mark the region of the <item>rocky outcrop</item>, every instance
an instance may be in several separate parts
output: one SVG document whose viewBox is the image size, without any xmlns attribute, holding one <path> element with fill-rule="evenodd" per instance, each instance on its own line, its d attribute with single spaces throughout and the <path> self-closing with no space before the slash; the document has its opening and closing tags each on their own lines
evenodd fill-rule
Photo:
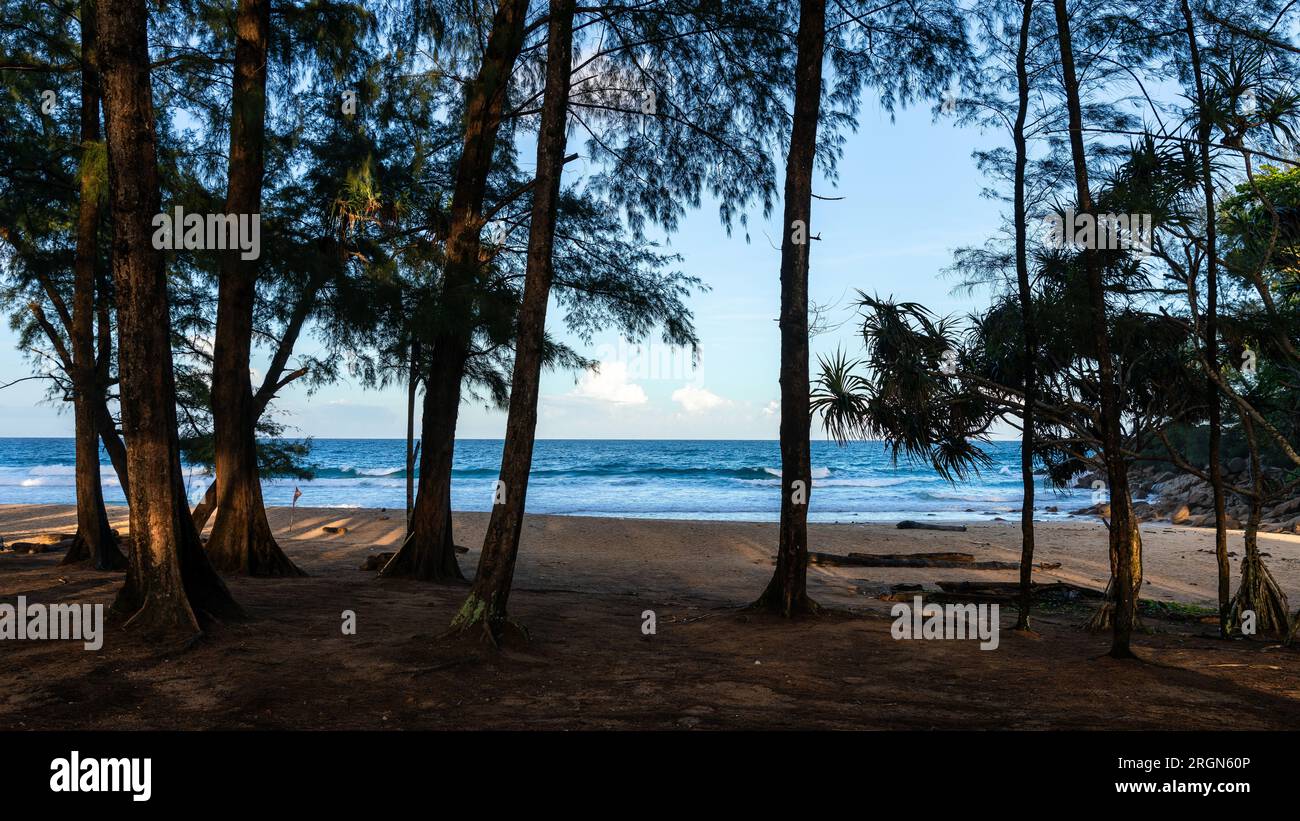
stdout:
<svg viewBox="0 0 1300 821">
<path fill-rule="evenodd" d="M 1131 469 L 1130 480 L 1133 491 L 1135 513 L 1142 522 L 1167 521 L 1173 524 L 1194 527 L 1214 527 L 1213 493 L 1210 484 L 1193 475 L 1173 472 L 1165 468 L 1141 466 Z M 1300 497 L 1277 501 L 1264 507 L 1260 528 L 1261 532 L 1300 534 Z M 1227 528 L 1240 530 L 1249 513 L 1248 501 L 1228 491 L 1226 502 Z M 1224 465 L 1226 484 L 1250 485 L 1249 463 L 1243 458 L 1233 458 Z M 1105 503 L 1074 511 L 1073 515 L 1109 516 L 1109 505 Z M 1074 487 L 1090 487 L 1098 475 L 1090 473 L 1076 478 Z M 1285 477 L 1282 471 L 1270 467 L 1270 477 L 1280 484 Z"/>
</svg>

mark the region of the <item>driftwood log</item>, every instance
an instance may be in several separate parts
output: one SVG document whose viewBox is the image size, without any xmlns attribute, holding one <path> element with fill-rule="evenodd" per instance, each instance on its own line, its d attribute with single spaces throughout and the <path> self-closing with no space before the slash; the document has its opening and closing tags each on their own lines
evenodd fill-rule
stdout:
<svg viewBox="0 0 1300 821">
<path fill-rule="evenodd" d="M 897 525 L 897 529 L 917 529 L 956 532 L 966 532 L 968 528 L 964 525 L 949 525 L 934 523 L 927 523 L 910 520 L 902 520 Z"/>
<path fill-rule="evenodd" d="M 880 600 L 909 602 L 917 595 L 921 595 L 926 602 L 938 604 L 955 603 L 988 603 L 1011 604 L 1019 598 L 1020 586 L 1015 582 L 976 582 L 937 582 L 942 592 L 921 592 L 918 585 L 894 585 L 889 593 L 879 595 Z M 1060 581 L 1048 584 L 1034 583 L 1031 587 L 1031 595 L 1037 600 L 1066 601 L 1080 599 L 1096 600 L 1104 597 L 1101 591 Z"/>
<path fill-rule="evenodd" d="M 844 555 L 809 551 L 809 563 L 831 566 L 889 567 L 902 568 L 955 568 L 1001 570 L 1018 570 L 1021 565 L 1017 562 L 998 561 L 994 560 L 976 561 L 973 554 L 949 552 L 905 554 L 871 554 L 854 552 Z M 1059 569 L 1061 563 L 1035 563 L 1034 568 L 1041 570 Z"/>
<path fill-rule="evenodd" d="M 994 561 L 975 561 L 973 555 L 957 553 L 915 554 L 877 554 L 851 553 L 846 556 L 837 554 L 809 552 L 809 563 L 833 566 L 889 567 L 902 568 L 922 568 L 1019 569 L 1019 563 Z"/>
</svg>

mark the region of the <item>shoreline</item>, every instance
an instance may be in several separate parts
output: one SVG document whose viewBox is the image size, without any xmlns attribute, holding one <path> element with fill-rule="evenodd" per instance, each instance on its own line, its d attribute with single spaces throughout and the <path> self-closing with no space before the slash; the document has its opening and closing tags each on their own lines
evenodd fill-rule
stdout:
<svg viewBox="0 0 1300 821">
<path fill-rule="evenodd" d="M 622 561 L 644 564 L 651 559 L 690 569 L 700 588 L 712 568 L 769 567 L 775 554 L 777 522 L 527 514 L 520 552 L 520 574 L 528 581 L 530 572 L 560 558 L 584 561 L 580 574 L 606 582 L 624 573 Z M 395 550 L 404 536 L 404 510 L 387 508 L 267 507 L 268 517 L 277 538 L 294 561 L 327 558 L 341 571 L 358 567 L 367 557 Z M 809 523 L 811 551 L 843 555 L 855 552 L 887 554 L 944 551 L 969 552 L 977 562 L 1018 563 L 1021 537 L 1019 521 L 965 521 L 966 532 L 898 528 L 894 522 Z M 1143 522 L 1144 562 L 1143 599 L 1214 608 L 1217 570 L 1213 552 L 1214 529 Z M 1075 516 L 1068 519 L 1036 522 L 1035 562 L 1060 567 L 1034 570 L 1035 581 L 1067 583 L 1102 591 L 1110 575 L 1104 525 L 1095 518 Z M 850 567 L 815 564 L 810 567 L 810 585 L 822 586 L 836 600 L 857 605 L 900 584 L 921 584 L 924 591 L 941 582 L 965 581 L 1010 582 L 1018 579 L 1017 571 L 1008 569 Z M 49 534 L 69 535 L 75 531 L 75 507 L 64 505 L 0 505 L 0 534 L 10 544 Z M 1260 546 L 1280 587 L 1293 601 L 1300 601 L 1300 535 L 1259 533 Z M 455 511 L 455 541 L 469 550 L 458 557 L 464 573 L 472 577 L 489 514 L 481 511 Z M 1239 577 L 1242 530 L 1228 531 L 1234 588 Z M 108 506 L 110 523 L 121 532 L 128 532 L 127 507 Z"/>
</svg>

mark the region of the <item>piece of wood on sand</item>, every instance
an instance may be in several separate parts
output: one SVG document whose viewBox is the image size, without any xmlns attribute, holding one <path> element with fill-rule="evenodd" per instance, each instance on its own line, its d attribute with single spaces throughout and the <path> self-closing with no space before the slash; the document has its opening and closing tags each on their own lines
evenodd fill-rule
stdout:
<svg viewBox="0 0 1300 821">
<path fill-rule="evenodd" d="M 882 554 L 851 553 L 846 555 L 815 552 L 809 551 L 809 562 L 813 565 L 909 568 L 956 568 L 979 569 L 1018 569 L 1019 564 L 1014 562 L 990 561 L 975 561 L 973 554 L 954 553 Z"/>
<path fill-rule="evenodd" d="M 901 584 L 893 586 L 889 592 L 877 596 L 884 601 L 900 601 L 909 602 L 919 594 L 928 602 L 937 604 L 956 603 L 986 603 L 1013 604 L 1019 597 L 1020 587 L 1018 582 L 953 581 L 938 581 L 937 585 L 941 591 L 922 591 L 919 585 Z M 1036 602 L 1063 602 L 1100 599 L 1104 595 L 1102 591 L 1076 585 L 1066 582 L 1058 581 L 1049 584 L 1037 583 L 1031 584 L 1031 594 Z"/>
<path fill-rule="evenodd" d="M 850 566 L 888 568 L 958 568 L 988 570 L 1019 570 L 1019 562 L 998 561 L 994 560 L 976 561 L 973 554 L 952 552 L 901 554 L 873 554 L 854 552 L 844 555 L 809 551 L 809 564 L 832 566 Z M 1035 563 L 1034 568 L 1041 570 L 1054 570 L 1061 566 L 1059 562 L 1053 563 Z"/>
<path fill-rule="evenodd" d="M 902 520 L 895 526 L 899 529 L 916 529 L 955 532 L 966 532 L 968 528 L 964 525 L 943 524 L 919 522 L 912 520 Z"/>
</svg>

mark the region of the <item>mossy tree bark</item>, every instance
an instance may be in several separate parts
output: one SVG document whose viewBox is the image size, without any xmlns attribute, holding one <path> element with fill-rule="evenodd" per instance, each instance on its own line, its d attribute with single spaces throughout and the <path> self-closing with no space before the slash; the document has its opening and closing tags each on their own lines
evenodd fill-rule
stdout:
<svg viewBox="0 0 1300 821">
<path fill-rule="evenodd" d="M 260 482 L 255 431 L 258 415 L 249 376 L 257 277 L 257 260 L 243 260 L 239 249 L 222 253 L 212 380 L 212 402 L 215 446 L 216 494 L 215 522 L 206 548 L 213 565 L 221 571 L 259 576 L 305 576 L 279 548 L 267 520 Z M 226 214 L 250 215 L 260 213 L 264 171 L 267 53 L 270 28 L 270 0 L 238 0 L 235 21 L 235 59 L 232 97 Z"/>
<path fill-rule="evenodd" d="M 787 617 L 817 611 L 817 605 L 807 594 L 808 537 L 807 519 L 811 488 L 808 304 L 809 251 L 811 218 L 812 182 L 820 111 L 823 57 L 825 42 L 825 0 L 801 0 L 796 59 L 794 111 L 785 179 L 783 236 L 781 250 L 781 362 L 780 369 L 781 403 L 780 444 L 782 467 L 780 528 L 776 567 L 771 581 L 754 606 Z"/>
<path fill-rule="evenodd" d="M 537 151 L 537 168 L 530 222 L 524 292 L 519 316 L 509 413 L 499 478 L 497 502 L 493 506 L 474 583 L 467 599 L 451 625 L 454 630 L 466 630 L 480 624 L 495 644 L 508 622 L 507 608 L 518 551 L 535 437 L 540 379 L 544 355 L 545 323 L 552 278 L 552 265 L 558 201 L 565 158 L 567 116 L 572 62 L 574 0 L 551 0 L 548 27 L 547 67 Z"/>
<path fill-rule="evenodd" d="M 131 476 L 130 525 L 133 544 L 126 582 L 115 603 L 114 612 L 128 616 L 126 625 L 152 637 L 193 639 L 210 619 L 237 618 L 243 614 L 203 552 L 186 503 L 180 459 L 174 403 L 175 391 L 167 288 L 163 256 L 153 247 L 151 221 L 161 204 L 147 34 L 148 7 L 144 0 L 99 0 L 97 17 L 113 223 L 112 261 L 118 301 L 118 321 L 123 420 Z"/>
<path fill-rule="evenodd" d="M 1112 562 L 1115 603 L 1111 656 L 1118 658 L 1132 658 L 1131 635 L 1137 619 L 1137 603 L 1142 580 L 1141 545 L 1129 491 L 1128 464 L 1122 452 L 1121 411 L 1109 341 L 1105 287 L 1100 262 L 1090 248 L 1081 252 L 1090 297 L 1095 351 L 1098 362 L 1098 391 L 1101 408 L 1101 446 L 1109 485 L 1111 516 L 1109 531 L 1109 548 Z M 1063 79 L 1068 111 L 1070 145 L 1074 172 L 1079 213 L 1092 213 L 1093 207 L 1089 188 L 1086 155 L 1083 139 L 1081 103 L 1071 39 L 1069 15 L 1065 0 L 1054 0 Z"/>
<path fill-rule="evenodd" d="M 452 536 L 451 473 L 462 382 L 473 334 L 474 294 L 481 278 L 480 235 L 484 224 L 483 203 L 513 66 L 522 49 L 528 5 L 527 0 L 498 0 L 482 62 L 466 93 L 463 145 L 451 202 L 445 256 L 439 327 L 433 333 L 429 370 L 425 379 L 419 483 L 410 530 L 401 548 L 379 574 L 385 577 L 404 577 L 435 581 L 456 581 L 464 578 L 456 561 Z"/>
</svg>

